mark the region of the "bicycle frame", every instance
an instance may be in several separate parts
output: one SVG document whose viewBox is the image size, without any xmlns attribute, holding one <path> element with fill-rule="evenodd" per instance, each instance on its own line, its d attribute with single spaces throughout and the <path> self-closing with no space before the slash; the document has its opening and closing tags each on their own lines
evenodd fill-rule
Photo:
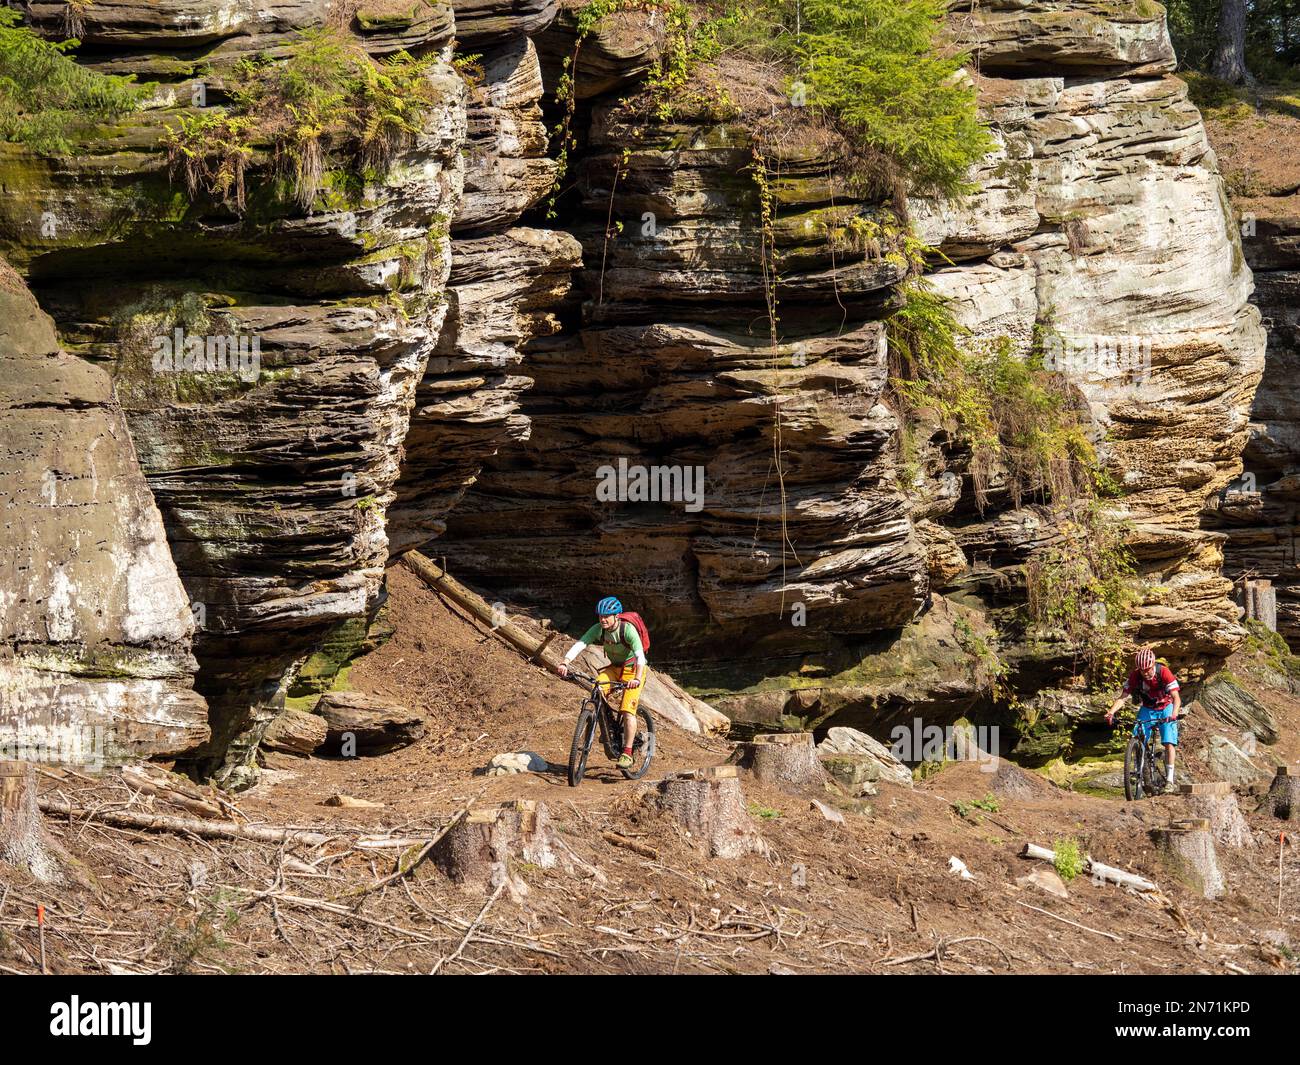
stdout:
<svg viewBox="0 0 1300 1065">
<path fill-rule="evenodd" d="M 617 750 L 622 747 L 622 726 L 618 719 L 621 712 L 611 702 L 609 696 L 626 690 L 627 685 L 621 682 L 608 682 L 573 669 L 568 674 L 588 683 L 590 687 L 584 703 L 591 706 L 595 714 L 602 744 L 607 755 L 612 758 L 617 756 Z"/>
<path fill-rule="evenodd" d="M 1144 721 L 1140 718 L 1134 723 L 1131 735 L 1138 738 L 1146 744 L 1151 733 L 1164 724 L 1176 722 L 1178 718 L 1171 716 L 1152 719 Z M 1159 740 L 1163 747 L 1163 739 Z"/>
</svg>

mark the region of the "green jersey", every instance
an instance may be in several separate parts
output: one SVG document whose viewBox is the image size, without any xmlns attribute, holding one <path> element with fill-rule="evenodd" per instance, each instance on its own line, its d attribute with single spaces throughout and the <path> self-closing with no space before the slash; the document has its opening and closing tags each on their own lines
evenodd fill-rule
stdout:
<svg viewBox="0 0 1300 1065">
<path fill-rule="evenodd" d="M 639 634 L 631 622 L 621 621 L 607 633 L 599 623 L 592 626 L 580 639 L 581 644 L 600 646 L 612 664 L 622 665 L 634 659 L 645 661 L 645 654 Z"/>
</svg>

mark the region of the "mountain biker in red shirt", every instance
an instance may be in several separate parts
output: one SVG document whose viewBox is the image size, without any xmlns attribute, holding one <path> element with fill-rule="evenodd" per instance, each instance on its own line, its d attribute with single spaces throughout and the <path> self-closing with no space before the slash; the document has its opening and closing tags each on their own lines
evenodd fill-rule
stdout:
<svg viewBox="0 0 1300 1065">
<path fill-rule="evenodd" d="M 1160 725 L 1160 738 L 1164 746 L 1166 766 L 1166 791 L 1174 791 L 1175 757 L 1178 740 L 1178 719 L 1183 717 L 1179 682 L 1167 665 L 1157 662 L 1152 648 L 1142 648 L 1134 654 L 1134 668 L 1125 681 L 1121 693 L 1105 716 L 1107 724 L 1113 724 L 1115 714 L 1134 694 L 1141 698 L 1137 721 L 1142 722 L 1171 718 Z"/>
</svg>

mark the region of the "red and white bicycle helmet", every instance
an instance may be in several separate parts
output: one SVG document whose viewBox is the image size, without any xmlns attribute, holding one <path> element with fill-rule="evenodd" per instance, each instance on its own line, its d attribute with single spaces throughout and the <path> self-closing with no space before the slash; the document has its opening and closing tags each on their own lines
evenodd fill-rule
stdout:
<svg viewBox="0 0 1300 1065">
<path fill-rule="evenodd" d="M 1144 672 L 1155 665 L 1155 656 L 1154 651 L 1149 648 L 1143 648 L 1134 653 L 1134 668 L 1140 672 Z"/>
</svg>

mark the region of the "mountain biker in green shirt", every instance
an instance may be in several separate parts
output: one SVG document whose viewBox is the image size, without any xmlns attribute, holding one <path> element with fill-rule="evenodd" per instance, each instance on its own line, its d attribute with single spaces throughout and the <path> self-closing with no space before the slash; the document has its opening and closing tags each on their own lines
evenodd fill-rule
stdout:
<svg viewBox="0 0 1300 1065">
<path fill-rule="evenodd" d="M 597 604 L 598 623 L 594 625 L 570 648 L 557 671 L 562 678 L 568 674 L 568 665 L 589 645 L 600 645 L 611 664 L 600 671 L 599 678 L 607 686 L 620 681 L 626 685 L 618 709 L 623 715 L 623 750 L 618 762 L 619 768 L 629 768 L 633 763 L 632 753 L 637 727 L 636 714 L 643 684 L 648 673 L 647 660 L 639 633 L 631 622 L 620 617 L 623 609 L 619 599 L 607 596 Z"/>
</svg>

